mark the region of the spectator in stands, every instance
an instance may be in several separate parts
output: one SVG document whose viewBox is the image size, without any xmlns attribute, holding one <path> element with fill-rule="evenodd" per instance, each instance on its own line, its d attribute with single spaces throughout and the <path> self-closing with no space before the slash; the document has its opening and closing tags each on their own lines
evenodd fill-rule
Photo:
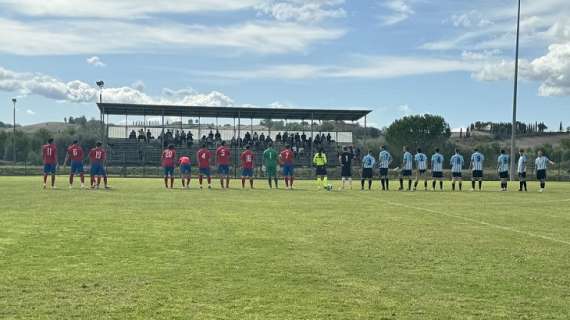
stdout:
<svg viewBox="0 0 570 320">
<path fill-rule="evenodd" d="M 143 129 L 140 129 L 138 133 L 138 137 L 139 143 L 141 140 L 145 141 L 146 139 L 145 133 Z"/>
<path fill-rule="evenodd" d="M 321 137 L 320 139 L 321 143 L 323 143 L 327 141 L 326 138 L 325 134 L 323 133 L 321 133 Z"/>
<path fill-rule="evenodd" d="M 327 142 L 330 143 L 332 142 L 332 137 L 330 133 L 328 133 L 326 137 Z"/>
<path fill-rule="evenodd" d="M 305 143 L 307 142 L 307 137 L 304 131 L 301 136 L 301 140 L 304 144 Z"/>
<path fill-rule="evenodd" d="M 214 137 L 216 142 L 220 142 L 222 141 L 221 136 L 221 132 L 220 134 L 219 130 L 216 130 L 215 136 Z"/>
<path fill-rule="evenodd" d="M 250 132 L 246 132 L 243 140 L 245 142 L 243 143 L 249 144 L 252 140 L 252 138 Z"/>
<path fill-rule="evenodd" d="M 282 141 L 285 143 L 287 143 L 289 140 L 289 134 L 286 132 L 285 131 L 282 137 Z"/>
<path fill-rule="evenodd" d="M 237 145 L 238 147 L 242 147 L 244 143 L 244 140 L 240 137 L 238 137 L 237 141 Z"/>
<path fill-rule="evenodd" d="M 155 138 L 153 137 L 151 132 L 150 129 L 147 129 L 146 138 L 147 136 L 147 142 L 149 142 L 153 139 Z"/>
<path fill-rule="evenodd" d="M 230 142 L 230 145 L 233 147 L 237 146 L 237 141 L 235 137 L 236 136 L 233 136 Z"/>
<path fill-rule="evenodd" d="M 254 132 L 253 137 L 253 142 L 255 143 L 259 142 L 259 137 L 257 132 Z"/>
<path fill-rule="evenodd" d="M 300 143 L 301 139 L 301 138 L 298 132 L 297 132 L 294 137 L 295 144 L 296 143 Z"/>
<path fill-rule="evenodd" d="M 266 139 L 265 140 L 266 144 L 269 144 L 273 142 L 271 137 L 269 136 L 271 135 L 267 135 Z"/>
<path fill-rule="evenodd" d="M 321 142 L 321 138 L 320 134 L 317 134 L 314 139 L 314 143 L 315 145 L 319 145 Z"/>
<path fill-rule="evenodd" d="M 361 151 L 359 147 L 358 146 L 355 150 L 355 159 L 360 160 L 361 158 Z"/>
<path fill-rule="evenodd" d="M 282 135 L 280 131 L 276 136 L 275 139 L 277 143 L 280 143 L 282 140 Z"/>
<path fill-rule="evenodd" d="M 182 129 L 180 133 L 180 138 L 181 144 L 182 144 L 186 143 L 186 139 L 187 139 L 185 131 Z"/>
<path fill-rule="evenodd" d="M 181 141 L 180 136 L 180 131 L 178 130 L 176 130 L 174 137 L 174 141 L 176 146 L 180 145 Z"/>
<path fill-rule="evenodd" d="M 137 135 L 135 130 L 132 130 L 129 135 L 129 139 L 132 139 L 136 140 L 137 139 Z"/>
<path fill-rule="evenodd" d="M 210 130 L 208 135 L 207 138 L 209 141 L 214 141 L 214 134 L 212 130 Z"/>
<path fill-rule="evenodd" d="M 262 132 L 259 137 L 259 141 L 264 143 L 266 142 L 265 140 L 265 136 L 263 132 Z"/>
</svg>

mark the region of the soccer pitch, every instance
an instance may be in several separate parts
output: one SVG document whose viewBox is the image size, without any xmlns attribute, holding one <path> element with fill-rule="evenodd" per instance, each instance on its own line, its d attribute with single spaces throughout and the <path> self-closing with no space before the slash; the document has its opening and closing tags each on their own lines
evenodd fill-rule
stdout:
<svg viewBox="0 0 570 320">
<path fill-rule="evenodd" d="M 511 192 L 500 194 L 498 182 L 486 182 L 484 192 L 451 193 L 449 183 L 446 192 L 361 192 L 355 180 L 355 191 L 317 191 L 313 181 L 298 182 L 296 191 L 266 189 L 266 181 L 256 180 L 257 190 L 198 190 L 193 179 L 193 190 L 165 190 L 161 179 L 110 179 L 113 190 L 68 190 L 66 178 L 59 177 L 57 190 L 41 190 L 41 178 L 1 177 L 0 182 L 0 319 L 416 319 L 570 319 L 570 183 L 549 183 L 545 194 L 537 194 L 535 182 L 529 183 L 530 193 L 517 193 L 518 185 L 511 185 Z"/>
</svg>

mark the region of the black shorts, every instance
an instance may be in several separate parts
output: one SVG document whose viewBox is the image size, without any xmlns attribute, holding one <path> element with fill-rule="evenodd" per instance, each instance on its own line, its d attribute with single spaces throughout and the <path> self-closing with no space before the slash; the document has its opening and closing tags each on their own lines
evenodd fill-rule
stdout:
<svg viewBox="0 0 570 320">
<path fill-rule="evenodd" d="M 483 171 L 481 170 L 474 170 L 472 173 L 472 177 L 475 179 L 479 178 L 483 178 Z"/>
<path fill-rule="evenodd" d="M 316 175 L 319 176 L 326 176 L 327 174 L 327 168 L 324 166 L 317 166 L 316 169 Z"/>
<path fill-rule="evenodd" d="M 426 170 L 424 169 L 420 170 L 418 170 L 419 176 L 424 176 L 426 174 Z"/>
<path fill-rule="evenodd" d="M 350 167 L 344 167 L 343 165 L 341 172 L 341 177 L 343 177 L 347 178 L 352 177 L 352 168 Z"/>
<path fill-rule="evenodd" d="M 518 174 L 519 178 L 524 179 L 526 179 L 527 175 L 527 173 L 525 172 L 519 172 Z"/>
<path fill-rule="evenodd" d="M 432 172 L 432 177 L 435 178 L 443 178 L 443 172 Z"/>
<path fill-rule="evenodd" d="M 362 178 L 365 179 L 372 179 L 373 177 L 373 169 L 371 168 L 363 168 L 362 173 Z"/>
<path fill-rule="evenodd" d="M 405 177 L 411 177 L 412 175 L 412 170 L 402 170 L 402 176 Z"/>
<path fill-rule="evenodd" d="M 537 170 L 537 180 L 546 180 L 547 177 L 546 170 Z"/>
<path fill-rule="evenodd" d="M 500 172 L 499 175 L 500 178 L 503 179 L 508 179 L 509 177 L 509 172 L 507 171 L 503 171 L 505 172 Z"/>
<path fill-rule="evenodd" d="M 462 173 L 460 172 L 452 172 L 452 177 L 455 178 L 462 178 Z"/>
<path fill-rule="evenodd" d="M 388 170 L 389 172 L 388 168 L 380 168 L 380 175 L 381 177 L 388 176 Z"/>
</svg>

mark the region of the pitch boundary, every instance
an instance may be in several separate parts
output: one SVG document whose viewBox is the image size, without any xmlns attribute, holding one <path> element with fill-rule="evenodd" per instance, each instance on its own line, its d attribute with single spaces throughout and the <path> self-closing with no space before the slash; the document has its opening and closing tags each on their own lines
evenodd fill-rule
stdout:
<svg viewBox="0 0 570 320">
<path fill-rule="evenodd" d="M 473 223 L 493 228 L 500 230 L 507 231 L 518 234 L 538 239 L 546 240 L 570 246 L 570 242 L 526 231 L 522 231 L 511 227 L 508 227 L 491 223 L 470 218 L 458 215 L 451 214 L 430 209 L 407 205 L 400 203 L 389 201 L 380 200 L 383 202 L 390 205 L 402 207 L 419 211 L 427 212 L 436 215 L 440 215 Z"/>
</svg>

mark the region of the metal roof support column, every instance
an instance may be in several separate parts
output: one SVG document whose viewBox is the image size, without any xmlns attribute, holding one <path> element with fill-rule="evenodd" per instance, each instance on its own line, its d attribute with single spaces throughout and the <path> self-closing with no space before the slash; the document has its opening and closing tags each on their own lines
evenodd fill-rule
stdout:
<svg viewBox="0 0 570 320">
<path fill-rule="evenodd" d="M 199 115 L 198 120 L 198 141 L 201 141 L 201 118 Z"/>
<path fill-rule="evenodd" d="M 161 123 L 161 148 L 165 147 L 164 146 L 165 130 L 164 111 L 164 109 L 162 112 Z"/>
<path fill-rule="evenodd" d="M 126 132 L 125 138 L 127 139 L 129 138 L 128 125 L 128 113 L 125 113 L 125 134 Z"/>
<path fill-rule="evenodd" d="M 309 158 L 310 165 L 308 166 L 312 166 L 312 161 L 314 154 L 314 117 L 314 113 L 311 113 L 311 148 L 310 159 Z"/>
</svg>

